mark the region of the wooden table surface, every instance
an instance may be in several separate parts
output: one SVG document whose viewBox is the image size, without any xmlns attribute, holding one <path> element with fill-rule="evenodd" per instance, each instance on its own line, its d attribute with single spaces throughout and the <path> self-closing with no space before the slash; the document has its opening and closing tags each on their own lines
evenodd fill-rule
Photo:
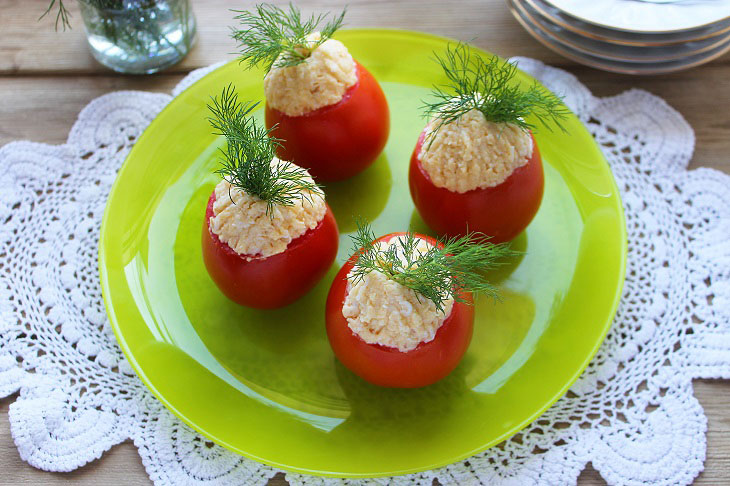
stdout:
<svg viewBox="0 0 730 486">
<path fill-rule="evenodd" d="M 22 139 L 53 144 L 63 143 L 80 110 L 91 100 L 105 93 L 122 89 L 168 92 L 190 70 L 233 57 L 234 43 L 228 36 L 232 15 L 228 8 L 248 8 L 254 1 L 192 0 L 198 23 L 198 43 L 184 61 L 163 73 L 144 77 L 117 75 L 95 63 L 88 51 L 79 14 L 74 2 L 66 1 L 72 8 L 73 31 L 55 32 L 50 19 L 36 21 L 48 1 L 0 0 L 0 145 Z M 445 2 L 438 0 L 387 1 L 383 0 L 349 0 L 347 27 L 388 27 L 418 30 L 468 41 L 504 57 L 520 55 L 536 58 L 574 73 L 597 96 L 615 95 L 631 88 L 645 89 L 663 98 L 686 118 L 696 133 L 696 148 L 691 167 L 709 166 L 730 174 L 730 55 L 689 71 L 653 77 L 636 77 L 607 73 L 576 64 L 543 47 L 525 32 L 511 15 L 504 0 L 469 0 Z M 21 460 L 11 438 L 7 416 L 8 406 L 17 396 L 0 400 L 0 484 L 59 484 L 69 480 L 76 484 L 150 484 L 134 446 L 127 442 L 113 448 L 99 460 L 71 473 L 49 473 L 34 469 Z M 708 417 L 706 470 L 695 480 L 697 485 L 730 484 L 730 382 L 697 379 L 694 390 Z M 339 10 L 344 1 L 302 0 L 297 2 L 305 12 Z M 578 480 L 578 485 L 597 485 L 606 483 L 589 464 Z M 279 475 L 270 484 L 285 485 L 284 477 Z"/>
</svg>

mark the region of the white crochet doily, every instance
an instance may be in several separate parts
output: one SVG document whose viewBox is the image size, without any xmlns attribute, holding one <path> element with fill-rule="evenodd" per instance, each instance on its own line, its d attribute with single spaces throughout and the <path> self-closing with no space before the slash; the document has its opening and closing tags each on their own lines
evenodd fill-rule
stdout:
<svg viewBox="0 0 730 486">
<path fill-rule="evenodd" d="M 444 485 L 489 484 L 572 484 L 589 460 L 610 484 L 687 485 L 704 468 L 706 417 L 693 395 L 692 378 L 730 378 L 730 177 L 711 169 L 686 170 L 694 145 L 693 131 L 679 114 L 659 98 L 635 89 L 612 98 L 596 98 L 570 74 L 529 59 L 519 59 L 519 65 L 565 99 L 601 144 L 622 194 L 628 231 L 628 264 L 623 298 L 611 330 L 592 363 L 570 391 L 534 423 L 509 440 L 463 462 L 429 472 L 371 481 L 378 484 L 431 484 L 435 477 Z M 82 111 L 64 146 L 14 141 L 0 150 L 0 398 L 21 392 L 9 409 L 12 434 L 22 458 L 36 468 L 68 472 L 93 460 L 113 446 L 131 437 L 149 475 L 157 485 L 263 484 L 278 471 L 212 445 L 169 413 L 139 381 L 124 359 L 107 322 L 98 281 L 97 242 L 105 202 L 116 173 L 134 141 L 173 96 L 140 92 L 115 92 L 94 100 Z M 288 473 L 288 482 L 300 485 L 338 484 L 342 481 Z M 207 71 L 194 72 L 172 94 L 177 94 Z"/>
</svg>

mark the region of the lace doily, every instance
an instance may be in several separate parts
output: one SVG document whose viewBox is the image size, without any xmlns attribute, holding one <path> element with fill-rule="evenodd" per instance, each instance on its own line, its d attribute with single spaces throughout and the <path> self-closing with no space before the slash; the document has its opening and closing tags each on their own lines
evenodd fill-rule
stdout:
<svg viewBox="0 0 730 486">
<path fill-rule="evenodd" d="M 681 116 L 659 98 L 635 89 L 612 98 L 596 98 L 570 74 L 528 59 L 519 59 L 519 66 L 562 95 L 601 144 L 620 188 L 626 213 L 629 247 L 625 290 L 615 321 L 597 356 L 571 390 L 535 422 L 508 441 L 464 461 L 434 471 L 388 479 L 344 481 L 351 484 L 430 484 L 435 477 L 443 484 L 572 484 L 589 460 L 610 484 L 688 484 L 704 468 L 706 417 L 692 391 L 692 378 L 730 378 L 730 176 L 708 169 L 686 170 L 694 145 L 694 133 Z M 105 202 L 116 173 L 134 141 L 172 96 L 139 92 L 117 92 L 95 99 L 82 111 L 64 146 L 15 141 L 0 149 L 0 398 L 21 391 L 9 410 L 12 434 L 22 458 L 33 466 L 50 471 L 70 471 L 92 461 L 114 445 L 131 438 L 137 446 L 148 474 L 157 485 L 263 484 L 279 471 L 236 455 L 205 440 L 169 413 L 139 381 L 124 359 L 107 322 L 98 281 L 97 240 Z M 297 485 L 338 484 L 342 481 L 287 473 L 288 482 Z M 205 73 L 195 71 L 176 88 L 175 95 Z"/>
</svg>

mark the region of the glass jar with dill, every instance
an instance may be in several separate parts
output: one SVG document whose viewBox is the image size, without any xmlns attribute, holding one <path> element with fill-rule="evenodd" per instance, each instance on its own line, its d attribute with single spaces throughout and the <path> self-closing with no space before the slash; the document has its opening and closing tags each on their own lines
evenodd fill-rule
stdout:
<svg viewBox="0 0 730 486">
<path fill-rule="evenodd" d="M 195 38 L 196 26 L 189 0 L 78 0 L 87 35 L 87 40 L 94 58 L 102 64 L 117 72 L 136 74 L 150 74 L 166 68 L 182 60 L 190 49 Z M 47 13 L 56 8 L 56 28 L 60 23 L 65 28 L 69 26 L 69 13 L 62 0 L 52 0 Z"/>
</svg>

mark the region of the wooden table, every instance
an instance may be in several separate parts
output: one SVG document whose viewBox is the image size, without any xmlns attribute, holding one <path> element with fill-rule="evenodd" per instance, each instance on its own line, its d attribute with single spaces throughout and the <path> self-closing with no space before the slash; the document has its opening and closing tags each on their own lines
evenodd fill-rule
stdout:
<svg viewBox="0 0 730 486">
<path fill-rule="evenodd" d="M 192 0 L 198 22 L 199 38 L 197 45 L 182 63 L 161 74 L 143 77 L 117 75 L 95 63 L 88 51 L 78 10 L 71 0 L 73 31 L 55 33 L 51 19 L 36 22 L 47 1 L 0 0 L 0 145 L 20 139 L 56 144 L 63 143 L 79 111 L 91 100 L 105 93 L 122 89 L 169 92 L 189 70 L 233 57 L 234 45 L 227 33 L 233 17 L 228 8 L 248 8 L 254 1 Z M 525 32 L 513 18 L 503 0 L 467 0 L 448 2 L 437 0 L 348 0 L 347 27 L 373 26 L 414 29 L 469 41 L 504 57 L 519 55 L 532 57 L 573 72 L 597 96 L 615 95 L 631 88 L 643 88 L 663 98 L 686 118 L 696 132 L 697 142 L 692 167 L 708 166 L 730 173 L 730 57 L 726 56 L 691 71 L 654 77 L 635 77 L 607 73 L 578 65 L 543 47 Z M 128 442 L 115 447 L 100 459 L 72 473 L 49 473 L 34 469 L 21 460 L 11 438 L 7 416 L 8 405 L 17 397 L 0 400 L 0 484 L 59 484 L 69 480 L 76 484 L 150 484 L 134 446 Z M 696 480 L 697 485 L 730 484 L 730 382 L 699 380 L 695 382 L 695 394 L 705 409 L 709 423 L 706 469 Z M 337 10 L 343 1 L 301 0 L 299 4 L 305 12 Z M 578 480 L 579 485 L 606 484 L 589 464 Z M 269 483 L 275 485 L 287 484 L 280 474 Z"/>
</svg>

